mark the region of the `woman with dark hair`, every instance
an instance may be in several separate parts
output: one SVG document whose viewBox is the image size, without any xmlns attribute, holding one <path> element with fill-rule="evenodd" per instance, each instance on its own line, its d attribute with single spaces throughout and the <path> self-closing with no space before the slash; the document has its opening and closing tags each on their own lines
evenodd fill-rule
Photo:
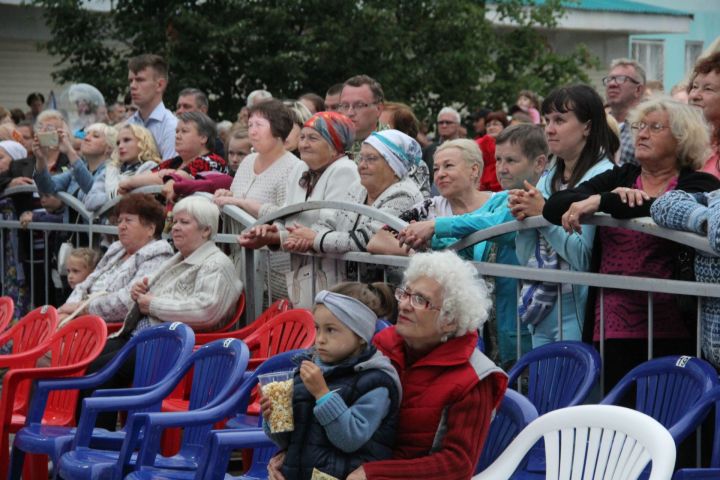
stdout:
<svg viewBox="0 0 720 480">
<path fill-rule="evenodd" d="M 575 85 L 554 90 L 544 101 L 541 109 L 546 121 L 545 131 L 553 161 L 547 172 L 538 182 L 537 188 L 527 185 L 525 190 L 511 190 L 509 201 L 513 215 L 519 220 L 542 214 L 545 199 L 556 192 L 575 187 L 580 183 L 614 167 L 611 159 L 620 144 L 618 138 L 609 128 L 601 97 L 588 85 Z M 578 285 L 563 285 L 561 298 L 558 303 L 557 285 L 525 281 L 522 287 L 519 310 L 520 316 L 532 334 L 533 347 L 560 340 L 581 340 L 587 293 L 587 287 Z M 579 271 L 589 271 L 595 232 L 595 226 L 585 226 L 581 235 L 565 232 L 561 227 L 546 227 L 518 232 L 516 243 L 516 253 L 520 264 L 540 268 Z M 558 311 L 562 305 L 562 333 L 558 327 Z"/>
<path fill-rule="evenodd" d="M 239 166 L 232 183 L 228 189 L 216 190 L 214 202 L 219 206 L 236 205 L 255 217 L 262 216 L 285 203 L 287 179 L 292 169 L 298 164 L 299 160 L 296 156 L 286 150 L 284 142 L 293 129 L 295 115 L 280 100 L 271 100 L 254 105 L 250 110 L 248 125 L 249 136 L 254 152 L 247 156 Z"/>
<path fill-rule="evenodd" d="M 720 181 L 711 175 L 695 171 L 703 163 L 708 137 L 706 126 L 698 109 L 666 98 L 655 98 L 642 103 L 631 112 L 629 122 L 635 134 L 635 156 L 640 165 L 627 164 L 602 173 L 573 188 L 555 191 L 544 206 L 543 215 L 550 221 L 563 227 L 569 234 L 580 233 L 584 235 L 589 226 L 580 226 L 583 219 L 597 212 L 607 213 L 617 218 L 649 217 L 651 206 L 656 198 L 668 191 L 681 190 L 692 193 L 720 189 Z M 627 371 L 647 358 L 648 324 L 648 298 L 635 292 L 625 290 L 605 289 L 601 298 L 589 297 L 583 337 L 587 340 L 600 341 L 601 312 L 604 319 L 605 357 L 605 387 L 611 389 Z M 679 254 L 682 247 L 670 241 L 644 233 L 615 227 L 600 227 L 593 255 L 593 266 L 599 273 L 667 279 L 680 269 Z M 651 297 L 653 308 L 653 338 L 655 355 L 693 354 L 695 350 L 693 338 L 695 328 L 683 323 L 683 317 L 696 314 L 695 310 L 684 315 L 674 295 L 655 294 Z M 577 167 L 591 160 L 581 156 L 569 177 L 577 178 Z M 567 174 L 552 177 L 553 185 L 565 178 Z M 591 134 L 586 143 L 598 140 Z"/>
<path fill-rule="evenodd" d="M 163 262 L 171 257 L 173 253 L 172 247 L 165 241 L 160 239 L 165 219 L 163 207 L 152 195 L 130 194 L 121 199 L 115 208 L 118 228 L 118 240 L 112 243 L 92 273 L 82 282 L 76 286 L 64 305 L 60 307 L 58 311 L 62 318 L 73 313 L 85 302 L 81 312 L 100 316 L 108 322 L 118 322 L 123 320 L 134 303 L 130 296 L 130 291 L 133 284 L 156 270 Z"/>
<path fill-rule="evenodd" d="M 175 146 L 178 156 L 164 161 L 148 172 L 130 177 L 120 183 L 120 188 L 124 191 L 130 191 L 136 188 L 147 185 L 164 185 L 163 194 L 168 202 L 172 202 L 177 194 L 187 194 L 176 191 L 175 184 L 187 180 L 200 179 L 208 172 L 216 172 L 220 174 L 228 174 L 227 165 L 224 159 L 213 152 L 217 133 L 215 123 L 204 113 L 196 111 L 179 113 L 176 131 Z"/>
</svg>

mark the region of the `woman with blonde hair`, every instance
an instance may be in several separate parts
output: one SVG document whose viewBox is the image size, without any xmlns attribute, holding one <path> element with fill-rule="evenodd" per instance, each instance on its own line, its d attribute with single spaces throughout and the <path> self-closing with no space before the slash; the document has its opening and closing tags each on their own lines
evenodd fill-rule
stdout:
<svg viewBox="0 0 720 480">
<path fill-rule="evenodd" d="M 142 126 L 127 123 L 117 127 L 117 144 L 106 167 L 105 174 L 95 182 L 86 203 L 91 210 L 98 210 L 106 201 L 114 199 L 118 194 L 130 193 L 119 186 L 124 179 L 136 174 L 151 170 L 161 161 L 155 141 L 151 133 Z"/>
<path fill-rule="evenodd" d="M 66 125 L 57 129 L 58 137 L 58 146 L 42 146 L 37 135 L 33 145 L 33 150 L 36 161 L 36 166 L 33 178 L 40 193 L 53 195 L 59 192 L 66 192 L 74 196 L 83 202 L 86 208 L 93 210 L 104 204 L 108 200 L 104 193 L 90 197 L 90 193 L 95 182 L 104 176 L 106 164 L 116 144 L 117 132 L 114 128 L 103 123 L 96 123 L 88 126 L 85 130 L 85 135 L 82 141 L 79 156 L 72 147 L 72 136 Z M 70 166 L 68 171 L 51 176 L 49 165 L 49 158 L 52 151 L 58 151 L 67 156 Z"/>
</svg>

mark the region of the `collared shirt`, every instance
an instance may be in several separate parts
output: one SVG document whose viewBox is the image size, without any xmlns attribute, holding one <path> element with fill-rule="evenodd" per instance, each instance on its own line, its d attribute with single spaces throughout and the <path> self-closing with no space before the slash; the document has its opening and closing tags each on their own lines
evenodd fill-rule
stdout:
<svg viewBox="0 0 720 480">
<path fill-rule="evenodd" d="M 151 132 L 155 140 L 162 159 L 165 160 L 178 156 L 175 150 L 175 138 L 177 122 L 176 116 L 169 110 L 165 107 L 163 102 L 160 102 L 145 121 L 140 115 L 140 111 L 136 111 L 128 120 L 128 122 L 137 125 L 143 126 Z"/>
<path fill-rule="evenodd" d="M 629 163 L 636 165 L 640 164 L 635 158 L 635 153 L 634 136 L 632 135 L 631 128 L 627 121 L 620 124 L 620 153 L 618 163 L 619 166 Z"/>
</svg>

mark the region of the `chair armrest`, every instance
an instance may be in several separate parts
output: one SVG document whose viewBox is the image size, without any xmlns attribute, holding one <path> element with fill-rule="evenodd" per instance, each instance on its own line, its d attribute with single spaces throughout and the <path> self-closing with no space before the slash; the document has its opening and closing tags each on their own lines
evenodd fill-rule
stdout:
<svg viewBox="0 0 720 480">
<path fill-rule="evenodd" d="M 215 430 L 210 432 L 209 439 L 209 447 L 204 454 L 199 465 L 199 472 L 204 472 L 205 478 L 209 478 L 210 472 L 225 472 L 229 463 L 232 451 L 236 449 L 247 448 L 267 448 L 276 446 L 266 435 L 262 428 L 257 429 L 241 430 Z"/>
<path fill-rule="evenodd" d="M 676 443 L 678 445 L 694 431 L 697 427 L 705 418 L 710 411 L 714 404 L 720 401 L 720 387 L 715 387 L 703 394 L 694 407 L 687 411 L 683 416 L 683 420 L 671 426 L 668 429 Z"/>
<path fill-rule="evenodd" d="M 671 480 L 714 480 L 720 477 L 720 468 L 690 468 L 686 469 L 683 469 L 676 471 Z"/>
</svg>

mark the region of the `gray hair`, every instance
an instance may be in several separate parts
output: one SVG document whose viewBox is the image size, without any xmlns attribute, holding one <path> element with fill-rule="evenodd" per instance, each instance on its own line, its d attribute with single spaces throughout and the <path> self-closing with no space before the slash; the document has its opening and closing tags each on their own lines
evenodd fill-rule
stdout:
<svg viewBox="0 0 720 480">
<path fill-rule="evenodd" d="M 709 153 L 708 148 L 710 140 L 708 127 L 701 110 L 693 106 L 681 103 L 664 96 L 656 96 L 643 102 L 630 112 L 628 119 L 631 123 L 640 121 L 649 114 L 656 111 L 664 111 L 668 113 L 669 124 L 672 135 L 678 143 L 678 150 L 676 154 L 679 167 L 689 167 L 696 170 L 702 167 Z"/>
<path fill-rule="evenodd" d="M 207 137 L 206 148 L 213 153 L 215 146 L 215 140 L 217 135 L 217 131 L 215 122 L 202 112 L 196 111 L 184 112 L 177 115 L 177 118 L 181 121 L 186 122 L 190 122 L 195 124 L 199 134 Z"/>
<path fill-rule="evenodd" d="M 272 99 L 273 97 L 271 93 L 265 90 L 259 89 L 261 90 L 255 90 L 250 93 L 247 98 L 246 105 L 249 108 L 253 107 L 257 102 L 265 100 Z"/>
<path fill-rule="evenodd" d="M 38 125 L 42 123 L 47 119 L 54 118 L 59 120 L 65 123 L 66 120 L 64 116 L 60 111 L 51 109 L 46 109 L 39 113 L 35 120 L 35 124 L 34 128 L 37 128 Z"/>
<path fill-rule="evenodd" d="M 610 69 L 611 70 L 619 66 L 630 66 L 634 68 L 637 74 L 640 78 L 640 83 L 645 86 L 646 82 L 646 73 L 644 68 L 635 60 L 627 58 L 619 58 L 611 60 Z"/>
<path fill-rule="evenodd" d="M 218 207 L 210 200 L 206 198 L 198 196 L 188 196 L 176 203 L 173 209 L 173 215 L 184 212 L 194 218 L 200 228 L 210 228 L 210 235 L 209 239 L 211 239 L 217 234 L 220 212 Z"/>
<path fill-rule="evenodd" d="M 412 256 L 404 275 L 404 283 L 414 282 L 424 276 L 439 283 L 442 287 L 443 297 L 441 308 L 441 313 L 438 319 L 438 328 L 452 321 L 457 322 L 457 328 L 452 336 L 462 336 L 469 332 L 480 329 L 487 320 L 492 306 L 492 300 L 485 282 L 479 277 L 475 268 L 471 263 L 463 260 L 451 251 L 441 251 L 428 253 L 419 253 Z"/>
<path fill-rule="evenodd" d="M 196 106 L 199 108 L 207 110 L 209 104 L 207 95 L 202 91 L 196 88 L 185 88 L 178 93 L 178 97 L 187 96 L 193 95 Z"/>
<path fill-rule="evenodd" d="M 447 106 L 441 109 L 438 114 L 437 116 L 438 120 L 440 116 L 444 114 L 450 114 L 452 115 L 455 122 L 459 124 L 461 121 L 461 117 L 459 113 L 454 108 Z"/>
</svg>

